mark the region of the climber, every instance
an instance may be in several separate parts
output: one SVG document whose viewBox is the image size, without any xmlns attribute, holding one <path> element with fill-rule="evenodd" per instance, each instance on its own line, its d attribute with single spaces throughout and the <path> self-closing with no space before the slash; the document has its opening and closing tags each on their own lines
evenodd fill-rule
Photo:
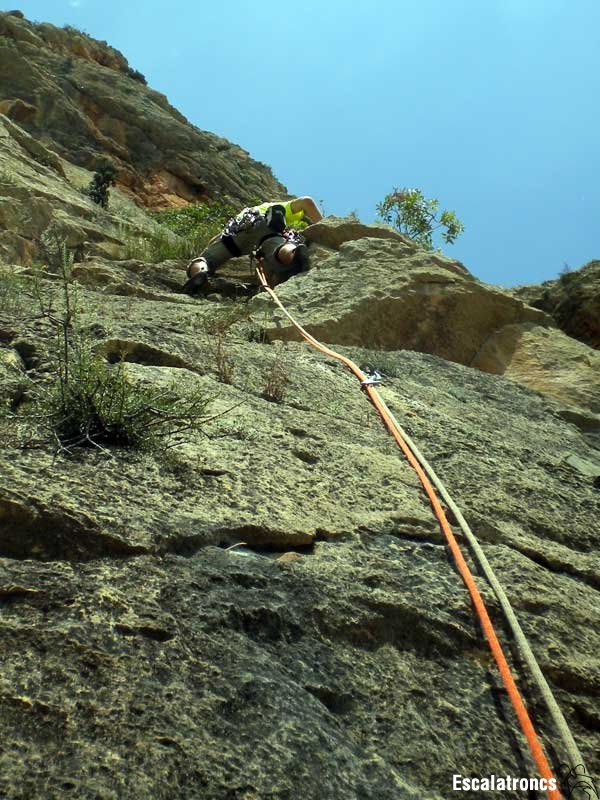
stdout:
<svg viewBox="0 0 600 800">
<path fill-rule="evenodd" d="M 186 272 L 188 278 L 181 291 L 191 295 L 204 292 L 208 278 L 223 264 L 232 257 L 249 254 L 254 251 L 257 258 L 264 268 L 271 287 L 276 285 L 301 272 L 307 271 L 309 267 L 308 249 L 303 237 L 295 228 L 299 223 L 304 227 L 322 219 L 322 214 L 311 197 L 305 196 L 286 201 L 272 201 L 250 208 L 244 208 L 238 215 L 227 222 L 223 230 L 212 239 L 202 253 L 188 264 Z"/>
</svg>

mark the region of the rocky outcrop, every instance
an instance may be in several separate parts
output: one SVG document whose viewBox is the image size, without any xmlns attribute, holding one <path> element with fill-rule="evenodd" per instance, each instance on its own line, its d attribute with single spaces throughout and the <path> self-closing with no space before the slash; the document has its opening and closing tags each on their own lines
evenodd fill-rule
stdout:
<svg viewBox="0 0 600 800">
<path fill-rule="evenodd" d="M 506 325 L 490 335 L 473 360 L 472 366 L 491 373 L 502 374 L 560 401 L 600 414 L 600 353 L 566 335 L 559 330 L 529 323 Z"/>
<path fill-rule="evenodd" d="M 385 350 L 406 349 L 433 354 L 445 359 L 493 373 L 505 375 L 567 404 L 596 413 L 600 412 L 600 359 L 595 351 L 558 330 L 550 316 L 506 292 L 478 281 L 461 264 L 439 254 L 426 251 L 404 237 L 380 236 L 382 230 L 375 228 L 375 237 L 369 236 L 369 226 L 329 218 L 319 224 L 315 241 L 319 243 L 315 269 L 298 281 L 285 283 L 280 289 L 290 311 L 301 319 L 309 332 L 322 341 Z M 270 340 L 300 340 L 300 335 L 284 315 L 277 311 L 266 329 Z M 254 302 L 266 306 L 269 300 L 261 297 Z M 312 227 L 307 229 L 307 238 L 312 239 Z"/>
<path fill-rule="evenodd" d="M 319 222 L 312 225 L 305 231 L 307 239 L 311 242 L 333 250 L 339 250 L 340 246 L 346 242 L 358 240 L 364 238 L 377 238 L 386 239 L 402 243 L 406 247 L 416 250 L 414 243 L 408 238 L 389 226 L 381 224 L 368 225 L 353 217 L 343 218 L 329 216 Z"/>
<path fill-rule="evenodd" d="M 513 290 L 514 294 L 532 305 L 549 313 L 564 332 L 573 337 L 596 349 L 600 349 L 600 261 L 592 261 L 577 271 L 565 271 L 558 280 L 547 281 L 540 285 L 524 286 Z"/>
<path fill-rule="evenodd" d="M 130 67 L 123 55 L 108 45 L 72 28 L 60 29 L 48 24 L 35 24 L 11 14 L 0 13 L 0 113 L 7 115 L 49 149 L 78 166 L 94 171 L 105 156 L 110 156 L 119 168 L 118 185 L 144 206 L 159 208 L 219 196 L 241 204 L 254 197 L 287 196 L 285 188 L 274 178 L 269 167 L 250 158 L 247 152 L 219 136 L 199 130 L 169 104 L 163 95 L 147 87 L 142 76 Z"/>
</svg>

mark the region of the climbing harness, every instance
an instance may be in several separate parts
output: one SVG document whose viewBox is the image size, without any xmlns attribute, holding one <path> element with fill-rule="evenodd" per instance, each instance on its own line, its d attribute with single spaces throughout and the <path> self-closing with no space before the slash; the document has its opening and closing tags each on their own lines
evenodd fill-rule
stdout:
<svg viewBox="0 0 600 800">
<path fill-rule="evenodd" d="M 257 270 L 260 283 L 306 341 L 321 352 L 343 363 L 354 373 L 419 478 L 428 496 L 454 558 L 460 574 L 467 588 L 498 667 L 500 674 L 537 767 L 542 777 L 549 781 L 555 779 L 519 691 L 472 573 L 464 557 L 433 487 L 432 482 L 454 515 L 497 597 L 522 654 L 530 669 L 556 727 L 568 757 L 569 764 L 562 765 L 564 779 L 576 781 L 569 789 L 569 798 L 573 800 L 591 800 L 598 797 L 589 774 L 562 713 L 545 679 L 502 587 L 495 575 L 479 543 L 438 477 L 406 433 L 402 429 L 375 388 L 382 378 L 378 374 L 368 376 L 352 361 L 322 344 L 297 323 L 268 284 L 262 267 L 259 263 Z M 549 800 L 562 800 L 560 790 L 547 788 Z"/>
</svg>

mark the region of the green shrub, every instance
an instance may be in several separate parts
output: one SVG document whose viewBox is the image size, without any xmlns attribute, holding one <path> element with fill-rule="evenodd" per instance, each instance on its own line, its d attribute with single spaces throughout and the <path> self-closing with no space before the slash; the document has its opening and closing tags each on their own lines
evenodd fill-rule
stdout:
<svg viewBox="0 0 600 800">
<path fill-rule="evenodd" d="M 66 32 L 78 36 L 82 36 L 88 39 L 92 38 L 88 32 L 84 30 L 68 24 L 63 24 L 62 29 Z"/>
<path fill-rule="evenodd" d="M 207 348 L 210 360 L 214 363 L 219 381 L 228 384 L 232 384 L 235 367 L 235 362 L 229 346 L 233 326 L 248 321 L 249 313 L 245 304 L 235 303 L 229 306 L 218 306 L 203 319 L 202 326 L 204 331 Z"/>
<path fill-rule="evenodd" d="M 38 254 L 53 273 L 61 274 L 65 259 L 74 260 L 75 253 L 69 253 L 66 244 L 65 238 L 68 234 L 68 227 L 58 221 L 53 220 L 49 224 L 42 232 L 37 239 Z M 80 261 L 83 254 L 83 248 L 80 244 L 77 249 Z M 36 275 L 39 279 L 40 274 Z"/>
<path fill-rule="evenodd" d="M 60 74 L 64 76 L 69 75 L 73 71 L 74 67 L 74 61 L 73 57 L 69 55 L 61 63 L 59 69 Z"/>
<path fill-rule="evenodd" d="M 180 208 L 164 210 L 152 213 L 152 218 L 158 225 L 154 232 L 143 234 L 134 233 L 124 228 L 121 231 L 121 237 L 124 241 L 124 258 L 136 259 L 153 262 L 163 261 L 169 259 L 190 259 L 203 251 L 213 237 L 220 233 L 227 221 L 241 210 L 217 198 L 209 203 L 200 203 Z M 258 204 L 260 200 L 250 200 L 249 205 Z"/>
<path fill-rule="evenodd" d="M 377 212 L 383 221 L 394 226 L 402 233 L 410 237 L 429 250 L 433 250 L 433 235 L 435 231 L 443 229 L 441 233 L 443 240 L 447 243 L 453 243 L 458 236 L 464 231 L 464 226 L 458 219 L 453 211 L 444 210 L 438 217 L 437 213 L 440 202 L 436 199 L 426 199 L 421 191 L 417 189 L 404 189 L 400 190 L 396 188 L 389 194 L 376 207 Z"/>
<path fill-rule="evenodd" d="M 0 35 L 0 47 L 9 47 L 15 49 L 17 45 L 14 39 L 8 36 L 4 35 Z"/>
<path fill-rule="evenodd" d="M 571 267 L 567 262 L 564 262 L 559 274 L 559 280 L 561 284 L 565 285 L 571 282 L 579 276 L 578 272 Z"/>
<path fill-rule="evenodd" d="M 220 335 L 227 335 L 233 327 L 241 323 L 247 322 L 250 318 L 250 312 L 245 304 L 233 303 L 229 305 L 224 305 L 218 304 L 205 315 L 202 321 L 202 326 L 204 330 L 209 336 Z"/>
<path fill-rule="evenodd" d="M 166 210 L 152 213 L 152 217 L 158 225 L 152 233 L 139 234 L 125 228 L 121 230 L 121 237 L 124 241 L 124 258 L 153 262 L 159 262 L 170 259 L 188 260 L 198 255 L 215 235 L 219 233 L 229 218 L 237 212 L 235 208 L 220 201 L 215 201 L 209 205 L 201 204 Z"/>
<path fill-rule="evenodd" d="M 115 185 L 118 172 L 117 168 L 112 162 L 105 160 L 99 167 L 93 176 L 92 180 L 87 188 L 86 193 L 92 200 L 103 208 L 108 208 L 109 202 L 109 190 L 110 186 Z"/>
<path fill-rule="evenodd" d="M 154 216 L 155 220 L 166 227 L 174 233 L 184 238 L 193 239 L 209 239 L 220 231 L 228 220 L 240 210 L 220 200 L 214 200 L 209 204 L 201 203 L 180 208 L 155 212 Z"/>
<path fill-rule="evenodd" d="M 372 350 L 365 348 L 359 348 L 357 347 L 352 349 L 352 353 L 351 357 L 360 367 L 364 372 L 371 373 L 378 372 L 381 376 L 390 378 L 401 377 L 401 368 L 397 353 L 386 351 Z"/>
<path fill-rule="evenodd" d="M 226 332 L 220 332 L 212 336 L 207 339 L 207 344 L 210 356 L 215 365 L 217 373 L 218 380 L 226 384 L 232 384 L 235 367 L 235 362 L 232 354 L 228 347 Z"/>
<path fill-rule="evenodd" d="M 134 80 L 143 84 L 143 85 L 147 85 L 147 81 L 144 75 L 139 71 L 132 68 L 128 66 L 126 69 L 126 74 Z"/>
<path fill-rule="evenodd" d="M 124 243 L 120 256 L 125 259 L 134 259 L 147 262 L 156 263 L 171 259 L 182 259 L 189 260 L 198 253 L 198 245 L 191 240 L 175 236 L 168 229 L 158 226 L 154 232 L 144 234 L 133 231 L 129 228 L 121 228 L 120 237 Z"/>
<path fill-rule="evenodd" d="M 57 445 L 60 451 L 71 454 L 74 448 L 92 446 L 104 450 L 111 445 L 149 450 L 159 447 L 169 448 L 185 442 L 194 431 L 199 431 L 208 420 L 206 415 L 210 400 L 203 394 L 174 385 L 168 388 L 144 387 L 132 383 L 128 378 L 123 360 L 112 366 L 92 350 L 92 344 L 78 327 L 78 296 L 76 287 L 72 286 L 72 256 L 63 245 L 63 252 L 58 295 L 43 290 L 39 273 L 34 290 L 42 313 L 53 326 L 56 334 L 49 377 L 32 389 L 33 409 L 30 419 Z"/>
<path fill-rule="evenodd" d="M 282 344 L 279 343 L 275 345 L 276 351 L 275 356 L 264 375 L 264 382 L 262 394 L 263 398 L 271 402 L 282 403 L 290 380 L 284 357 L 284 350 Z"/>
<path fill-rule="evenodd" d="M 174 385 L 165 389 L 135 385 L 128 380 L 123 360 L 110 367 L 102 357 L 93 353 L 89 342 L 84 338 L 70 340 L 67 351 L 61 352 L 55 368 L 55 379 L 51 386 L 39 389 L 36 397 L 37 415 L 48 433 L 58 442 L 61 450 L 70 454 L 75 447 L 93 446 L 102 449 L 109 445 L 149 450 L 164 446 L 169 447 L 183 443 L 192 431 L 199 430 L 207 419 L 207 410 L 210 402 L 207 397 L 188 392 L 182 395 L 181 388 Z"/>
</svg>

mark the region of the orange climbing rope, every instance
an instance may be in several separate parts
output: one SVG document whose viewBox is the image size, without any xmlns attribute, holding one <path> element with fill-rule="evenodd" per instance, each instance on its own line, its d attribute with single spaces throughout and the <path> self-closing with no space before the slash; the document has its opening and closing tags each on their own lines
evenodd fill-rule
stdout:
<svg viewBox="0 0 600 800">
<path fill-rule="evenodd" d="M 502 680 L 515 710 L 520 725 L 540 774 L 548 782 L 547 786 L 558 785 L 544 752 L 542 746 L 518 689 L 486 608 L 484 601 L 478 589 L 471 571 L 464 557 L 433 487 L 420 464 L 396 427 L 377 391 L 369 381 L 367 376 L 353 361 L 323 345 L 303 328 L 285 308 L 273 290 L 268 284 L 263 268 L 259 264 L 257 271 L 261 284 L 277 305 L 289 319 L 304 339 L 321 352 L 343 363 L 355 374 L 382 418 L 385 424 L 418 476 L 427 494 L 455 560 L 460 574 L 468 590 L 501 675 Z M 546 792 L 550 800 L 562 800 L 562 795 L 558 789 L 547 788 Z"/>
</svg>

